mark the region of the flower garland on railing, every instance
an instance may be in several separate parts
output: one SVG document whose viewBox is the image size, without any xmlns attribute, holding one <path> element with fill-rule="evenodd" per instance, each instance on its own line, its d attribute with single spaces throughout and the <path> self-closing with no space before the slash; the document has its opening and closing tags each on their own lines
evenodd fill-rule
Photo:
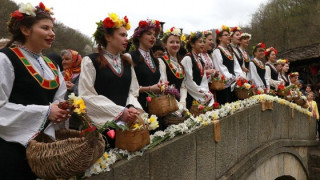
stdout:
<svg viewBox="0 0 320 180">
<path fill-rule="evenodd" d="M 176 125 L 172 125 L 163 130 L 156 131 L 153 135 L 150 136 L 150 144 L 141 150 L 133 153 L 129 153 L 128 151 L 115 148 L 107 152 L 89 169 L 85 173 L 84 177 L 89 177 L 94 174 L 101 174 L 99 173 L 110 171 L 110 166 L 118 160 L 126 158 L 129 160 L 134 157 L 138 156 L 142 156 L 144 151 L 153 148 L 159 144 L 165 141 L 172 139 L 176 136 L 183 134 L 187 134 L 192 132 L 202 127 L 212 124 L 213 120 L 217 120 L 232 114 L 236 112 L 252 106 L 260 102 L 266 101 L 270 101 L 285 105 L 302 113 L 312 117 L 312 113 L 307 110 L 296 104 L 280 98 L 276 96 L 272 96 L 264 94 L 253 96 L 247 99 L 241 100 L 231 103 L 226 103 L 220 107 L 222 108 L 211 111 L 209 111 L 196 117 L 192 116 L 186 120 L 182 123 Z"/>
</svg>

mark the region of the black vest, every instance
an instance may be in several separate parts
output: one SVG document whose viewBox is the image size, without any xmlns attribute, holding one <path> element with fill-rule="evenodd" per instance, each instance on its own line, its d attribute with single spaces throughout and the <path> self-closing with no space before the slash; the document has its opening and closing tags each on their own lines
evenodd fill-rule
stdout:
<svg viewBox="0 0 320 180">
<path fill-rule="evenodd" d="M 230 48 L 235 55 L 237 59 L 240 66 L 241 67 L 242 67 L 244 60 L 243 56 L 242 55 L 242 54 L 238 48 L 237 46 L 236 49 L 236 50 L 232 48 L 231 44 L 230 46 L 229 44 Z M 238 54 L 234 51 L 237 51 L 240 55 L 239 57 Z"/>
<path fill-rule="evenodd" d="M 53 102 L 54 97 L 57 90 L 58 90 L 59 86 L 57 88 L 53 89 L 46 89 L 41 86 L 34 78 L 29 72 L 25 66 L 21 61 L 17 55 L 9 48 L 4 48 L 0 50 L 0 51 L 7 55 L 7 56 L 10 60 L 12 64 L 14 69 L 15 77 L 11 93 L 9 98 L 9 102 L 15 103 L 18 104 L 29 105 L 33 104 L 38 105 L 49 105 L 50 102 Z M 56 63 L 55 66 L 57 67 Z"/>
<path fill-rule="evenodd" d="M 230 73 L 234 75 L 235 75 L 234 68 L 234 60 L 230 60 L 226 55 L 225 56 L 221 49 L 219 49 L 221 53 L 223 60 L 223 65 L 226 66 L 229 72 Z"/>
<path fill-rule="evenodd" d="M 178 79 L 180 78 L 177 78 L 173 72 L 171 70 L 165 59 L 162 56 L 161 58 L 166 66 L 166 68 L 167 80 L 168 80 L 170 85 L 173 84 L 175 84 L 175 86 L 180 93 L 180 88 L 184 78 Z"/>
<path fill-rule="evenodd" d="M 274 70 L 273 66 L 272 68 L 270 64 L 265 64 L 270 67 L 271 73 L 271 79 L 274 80 L 278 80 L 278 72 Z"/>
<path fill-rule="evenodd" d="M 193 81 L 198 85 L 200 85 L 201 84 L 202 78 L 200 70 L 198 67 L 197 63 L 192 54 L 188 54 L 185 56 L 189 56 L 191 58 L 192 64 Z M 186 105 L 187 109 L 191 109 L 190 108 L 192 104 L 192 102 L 194 98 L 188 93 L 187 94 Z M 204 70 L 204 65 L 202 60 L 200 61 L 201 63 Z"/>
<path fill-rule="evenodd" d="M 131 65 L 123 60 L 122 61 L 122 75 L 120 76 L 116 75 L 111 68 L 110 68 L 108 64 L 105 68 L 101 68 L 97 60 L 99 56 L 96 52 L 95 54 L 88 55 L 92 61 L 96 71 L 96 78 L 94 86 L 98 94 L 106 97 L 111 100 L 116 104 L 122 106 L 126 106 L 126 103 L 130 88 L 131 82 Z"/>
<path fill-rule="evenodd" d="M 139 51 L 134 51 L 130 52 L 132 59 L 135 65 L 134 67 L 139 86 L 151 86 L 158 83 L 160 79 L 159 63 L 153 58 L 153 59 L 155 63 L 155 68 L 156 68 L 155 72 L 152 72 L 149 68 L 148 66 L 143 59 L 143 58 Z M 139 94 L 138 100 L 141 106 L 143 107 L 144 111 L 148 112 L 148 110 L 146 104 L 146 100 L 147 94 L 145 93 L 141 93 L 143 94 Z"/>
<path fill-rule="evenodd" d="M 251 62 L 255 64 L 257 71 L 258 74 L 260 78 L 263 82 L 265 86 L 266 89 L 267 87 L 265 77 L 265 71 L 266 73 L 265 69 L 262 69 L 256 64 L 257 63 Z"/>
</svg>

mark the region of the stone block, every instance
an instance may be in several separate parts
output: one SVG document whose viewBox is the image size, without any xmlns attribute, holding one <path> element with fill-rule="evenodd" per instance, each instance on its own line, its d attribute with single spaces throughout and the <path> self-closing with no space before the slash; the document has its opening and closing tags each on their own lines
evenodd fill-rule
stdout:
<svg viewBox="0 0 320 180">
<path fill-rule="evenodd" d="M 163 179 L 182 179 L 189 180 L 187 179 L 193 180 L 197 178 L 196 165 L 197 167 L 196 146 L 196 133 L 190 133 L 190 134 L 179 136 L 174 138 L 173 140 L 156 147 L 150 151 L 150 156 L 149 154 L 150 160 L 149 164 L 150 166 L 150 179 L 160 180 Z"/>
<path fill-rule="evenodd" d="M 279 104 L 278 108 L 278 112 L 276 114 L 279 118 L 280 122 L 281 132 L 280 137 L 281 135 L 281 139 L 288 139 L 289 137 L 289 121 L 291 117 L 289 116 L 291 115 L 289 111 L 289 107 L 288 107 L 284 105 Z"/>
<path fill-rule="evenodd" d="M 246 109 L 236 114 L 235 120 L 236 120 L 238 124 L 237 137 L 236 135 L 237 143 L 237 158 L 238 160 L 243 158 L 246 154 L 248 151 L 248 134 L 249 128 L 248 130 L 249 124 L 249 119 L 248 115 L 250 112 Z"/>
<path fill-rule="evenodd" d="M 268 110 L 267 111 L 261 112 L 260 118 L 259 129 L 260 130 L 259 135 L 259 140 L 260 144 L 265 144 L 267 142 L 272 140 L 273 138 L 274 127 L 272 117 L 273 119 L 272 113 L 273 115 L 272 111 Z"/>
<path fill-rule="evenodd" d="M 216 178 L 218 178 L 232 166 L 236 163 L 237 159 L 237 121 L 235 120 L 235 116 L 228 116 L 228 117 L 221 119 L 220 122 L 221 141 L 218 143 L 216 143 L 216 166 L 215 164 L 216 172 Z"/>
<path fill-rule="evenodd" d="M 150 153 L 146 152 L 140 157 L 135 157 L 132 159 L 128 161 L 129 160 L 122 160 L 116 163 L 113 167 L 114 180 L 145 180 L 150 179 L 149 176 L 149 154 Z"/>
<path fill-rule="evenodd" d="M 196 132 L 196 141 L 197 145 L 196 149 L 197 153 L 197 164 L 196 162 L 197 168 L 197 179 L 200 180 L 211 179 L 216 176 L 215 175 L 215 149 L 214 132 L 213 125 L 209 125 L 205 127 L 200 129 Z"/>
<path fill-rule="evenodd" d="M 248 118 L 249 123 L 248 132 L 248 152 L 252 151 L 260 145 L 259 141 L 260 129 L 260 120 L 261 106 L 262 105 L 258 104 L 251 107 L 249 112 L 248 114 L 249 120 Z"/>
</svg>

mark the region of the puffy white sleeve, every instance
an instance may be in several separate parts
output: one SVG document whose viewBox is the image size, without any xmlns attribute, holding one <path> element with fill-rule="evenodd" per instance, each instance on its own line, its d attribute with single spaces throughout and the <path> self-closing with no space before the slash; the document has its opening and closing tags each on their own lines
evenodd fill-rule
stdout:
<svg viewBox="0 0 320 180">
<path fill-rule="evenodd" d="M 167 77 L 166 68 L 165 62 L 162 62 L 164 61 L 160 58 L 158 58 L 159 64 L 159 70 L 161 75 L 160 80 L 162 80 L 162 82 L 163 82 L 167 81 Z"/>
<path fill-rule="evenodd" d="M 269 82 L 270 86 L 271 86 L 277 89 L 278 86 L 280 85 L 281 81 L 277 80 L 273 80 L 271 77 L 271 68 L 269 66 L 265 66 L 267 78 L 269 79 Z"/>
<path fill-rule="evenodd" d="M 242 76 L 240 77 L 246 78 L 246 76 L 244 72 L 243 72 L 241 67 L 235 55 L 233 55 L 234 59 L 234 70 L 236 77 Z"/>
<path fill-rule="evenodd" d="M 131 104 L 132 105 L 136 108 L 142 109 L 141 105 L 140 104 L 137 99 L 139 95 L 139 86 L 135 72 L 133 66 L 131 66 L 131 83 L 129 92 L 128 97 L 126 103 L 127 105 Z"/>
<path fill-rule="evenodd" d="M 208 82 L 205 72 L 202 78 L 200 85 L 197 85 L 193 80 L 192 60 L 191 59 L 189 56 L 186 56 L 182 59 L 181 64 L 183 65 L 185 73 L 185 76 L 184 81 L 187 91 L 194 99 L 199 101 L 204 104 L 208 102 L 210 107 L 214 102 L 213 96 L 211 92 L 209 91 Z"/>
<path fill-rule="evenodd" d="M 96 71 L 94 67 L 91 59 L 87 56 L 82 59 L 81 66 L 81 70 L 79 82 L 79 96 L 81 96 L 85 102 L 88 115 L 96 125 L 104 125 L 108 121 L 114 120 L 121 116 L 123 111 L 124 111 L 125 107 L 117 105 L 113 101 L 102 95 L 98 95 L 94 87 L 96 76 Z"/>
<path fill-rule="evenodd" d="M 7 141 L 12 142 L 16 142 L 26 146 L 31 139 L 35 136 L 44 125 L 47 120 L 47 116 L 49 115 L 49 105 L 27 105 L 17 104 L 9 102 L 9 98 L 12 90 L 15 77 L 14 69 L 12 64 L 8 57 L 4 54 L 0 52 L 0 118 L 0 137 Z M 54 97 L 54 101 L 55 100 L 63 99 L 66 92 L 66 88 L 64 80 L 62 75 L 59 70 L 60 85 Z"/>
<path fill-rule="evenodd" d="M 250 62 L 249 66 L 250 68 L 250 70 L 248 74 L 248 81 L 249 79 L 252 83 L 253 84 L 257 86 L 258 87 L 264 88 L 264 84 L 259 75 L 257 72 L 256 66 L 255 66 L 254 62 Z"/>
</svg>

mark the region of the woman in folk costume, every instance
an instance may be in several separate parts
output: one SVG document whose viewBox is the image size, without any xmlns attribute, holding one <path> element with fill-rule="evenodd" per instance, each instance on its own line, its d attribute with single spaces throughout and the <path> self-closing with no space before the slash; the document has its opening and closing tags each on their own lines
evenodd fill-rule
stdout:
<svg viewBox="0 0 320 180">
<path fill-rule="evenodd" d="M 249 68 L 250 70 L 248 74 L 247 75 L 249 82 L 250 80 L 252 84 L 259 88 L 266 89 L 267 87 L 267 93 L 269 88 L 270 90 L 269 79 L 266 72 L 264 63 L 262 61 L 265 55 L 264 56 L 265 49 L 265 45 L 261 42 L 262 43 L 258 43 L 253 49 L 253 53 L 254 57 L 250 63 Z"/>
<path fill-rule="evenodd" d="M 54 130 L 66 127 L 65 121 L 70 117 L 69 112 L 59 108 L 56 100 L 63 99 L 66 92 L 66 85 L 62 75 L 56 65 L 48 58 L 42 55 L 42 50 L 50 48 L 55 38 L 55 34 L 53 30 L 53 21 L 51 9 L 47 8 L 41 2 L 38 6 L 34 7 L 29 3 L 21 3 L 19 10 L 14 11 L 8 24 L 8 29 L 12 36 L 6 47 L 0 51 L 0 144 L 0 179 L 36 179 L 29 166 L 26 159 L 26 147 L 29 141 L 36 137 L 42 130 L 51 137 L 55 137 Z"/>
<path fill-rule="evenodd" d="M 266 73 L 268 77 L 271 90 L 272 89 L 277 89 L 280 84 L 284 82 L 281 80 L 279 80 L 279 72 L 276 67 L 275 65 L 276 63 L 276 57 L 277 51 L 275 48 L 271 47 L 267 49 L 266 49 L 264 53 L 267 61 L 265 65 Z"/>
<path fill-rule="evenodd" d="M 241 68 L 244 73 L 248 73 L 248 69 L 246 67 L 246 62 L 248 65 L 249 61 L 249 60 L 245 58 L 245 57 L 240 49 L 241 38 L 242 32 L 240 27 L 235 27 L 231 29 L 231 34 L 230 32 L 231 39 L 231 43 L 229 45 L 230 50 L 233 52 Z"/>
<path fill-rule="evenodd" d="M 226 26 L 223 25 L 221 29 L 217 29 L 216 32 L 216 41 L 217 47 L 213 52 L 213 62 L 216 69 L 226 77 L 227 83 L 224 90 L 218 91 L 216 93 L 217 97 L 217 101 L 221 104 L 225 104 L 227 102 L 231 102 L 235 100 L 236 99 L 232 94 L 236 80 L 239 77 L 245 77 L 245 74 L 243 73 L 241 68 L 237 60 L 235 62 L 235 56 L 231 49 L 227 46 L 230 42 L 230 28 Z"/>
<path fill-rule="evenodd" d="M 146 99 L 147 95 L 146 93 L 151 91 L 157 94 L 161 92 L 160 74 L 159 65 L 159 61 L 153 55 L 151 49 L 154 45 L 156 41 L 156 37 L 160 30 L 160 22 L 157 20 L 141 20 L 138 27 L 135 30 L 133 36 L 133 43 L 136 49 L 128 54 L 132 59 L 134 66 L 134 68 L 140 88 L 139 89 L 139 97 L 138 99 L 140 103 L 144 110 L 144 111 L 148 112 L 147 103 Z"/>
<path fill-rule="evenodd" d="M 81 69 L 81 64 L 82 58 L 80 54 L 76 51 L 70 49 L 66 49 L 61 51 L 60 55 L 62 59 L 63 72 L 65 81 L 66 81 L 67 89 L 68 90 L 65 96 L 65 99 L 68 99 L 68 96 L 72 93 L 74 93 L 77 97 L 78 95 L 78 86 Z"/>
<path fill-rule="evenodd" d="M 287 86 L 291 85 L 290 84 L 290 81 L 287 74 L 289 70 L 289 63 L 287 59 L 281 59 L 277 61 L 278 63 L 282 65 L 282 66 L 281 70 L 279 74 L 279 79 L 282 79 L 284 81 L 284 85 Z"/>
<path fill-rule="evenodd" d="M 241 66 L 244 73 L 248 73 L 249 71 L 249 66 L 250 58 L 248 54 L 245 49 L 248 47 L 250 39 L 251 39 L 251 34 L 246 33 L 242 33 L 240 38 L 240 42 L 239 47 L 238 49 L 240 53 L 239 53 L 242 58 L 244 62 L 243 62 L 242 66 Z"/>
<path fill-rule="evenodd" d="M 212 32 L 210 31 L 203 31 L 204 37 L 204 43 L 205 43 L 204 47 L 204 51 L 201 54 L 203 62 L 204 60 L 205 67 L 205 71 L 207 76 L 208 76 L 215 72 L 213 63 L 211 54 L 213 49 L 214 44 L 213 39 Z"/>
<path fill-rule="evenodd" d="M 127 17 L 122 18 L 118 17 L 115 13 L 111 13 L 107 18 L 97 23 L 97 28 L 94 34 L 94 38 L 98 46 L 98 53 L 91 54 L 82 59 L 81 68 L 82 69 L 79 82 L 79 95 L 82 97 L 86 104 L 88 115 L 96 125 L 103 125 L 108 121 L 117 120 L 115 121 L 131 122 L 135 120 L 138 113 L 139 115 L 137 108 L 141 108 L 137 98 L 139 94 L 139 87 L 133 67 L 130 58 L 121 53 L 126 49 L 128 43 L 127 32 L 130 28 L 130 24 Z M 113 141 L 109 142 L 113 147 Z"/>
<path fill-rule="evenodd" d="M 214 102 L 213 94 L 209 91 L 208 82 L 203 61 L 201 57 L 201 53 L 203 52 L 204 44 L 204 37 L 203 32 L 198 31 L 196 32 L 191 32 L 188 38 L 186 45 L 187 51 L 188 49 L 188 54 L 182 59 L 181 64 L 183 65 L 185 72 L 185 77 L 184 79 L 187 90 L 187 95 L 186 106 L 189 110 L 192 105 L 193 100 L 199 101 L 197 102 L 208 106 L 212 106 Z"/>
<path fill-rule="evenodd" d="M 181 58 L 180 58 L 178 53 L 181 45 L 181 30 L 177 28 L 172 27 L 171 29 L 166 31 L 164 34 L 162 39 L 161 39 L 164 46 L 166 50 L 166 55 L 162 56 L 159 60 L 160 69 L 161 73 L 161 78 L 162 82 L 164 82 L 168 81 L 170 83 L 167 85 L 175 85 L 180 94 L 180 98 L 177 98 L 179 109 L 180 110 L 176 112 L 179 116 L 186 107 L 186 101 L 187 91 L 184 83 L 183 82 L 185 75 L 185 73 L 183 67 L 180 62 Z"/>
</svg>

